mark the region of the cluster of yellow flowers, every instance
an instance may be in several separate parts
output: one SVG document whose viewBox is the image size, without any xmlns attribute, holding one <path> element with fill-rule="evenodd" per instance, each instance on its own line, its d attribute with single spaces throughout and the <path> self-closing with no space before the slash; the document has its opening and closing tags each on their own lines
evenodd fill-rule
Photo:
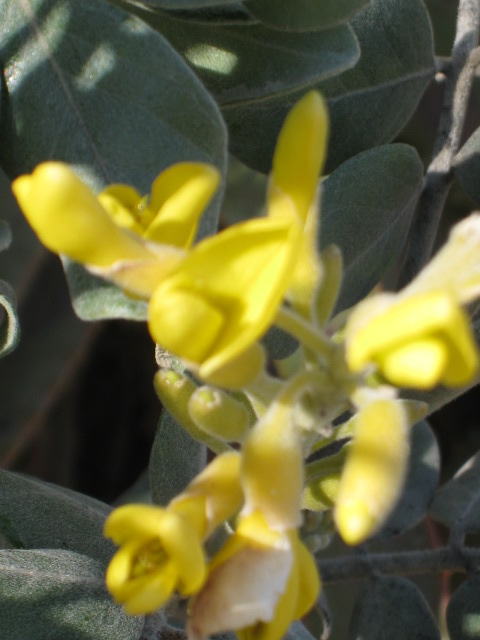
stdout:
<svg viewBox="0 0 480 640">
<path fill-rule="evenodd" d="M 14 194 L 34 230 L 47 247 L 83 264 L 91 272 L 117 283 L 126 293 L 149 301 L 149 330 L 156 343 L 183 361 L 184 371 L 160 370 L 154 384 L 163 404 L 191 434 L 207 443 L 218 455 L 168 506 L 128 505 L 115 509 L 106 521 L 105 534 L 120 546 L 108 569 L 106 580 L 111 594 L 131 614 L 148 614 L 165 604 L 174 592 L 190 599 L 187 628 L 190 639 L 200 640 L 214 633 L 233 629 L 242 639 L 278 640 L 315 602 L 321 585 L 314 558 L 298 535 L 303 510 L 333 509 L 337 529 L 347 544 L 358 544 L 379 530 L 394 507 L 404 484 L 409 451 L 409 428 L 422 414 L 420 403 L 399 399 L 397 387 L 431 388 L 436 385 L 461 386 L 476 378 L 480 359 L 464 305 L 480 293 L 480 217 L 472 216 L 454 228 L 449 242 L 415 281 L 398 294 L 380 293 L 367 298 L 351 310 L 342 326 L 330 322 L 341 282 L 341 254 L 334 246 L 318 253 L 319 182 L 328 136 L 328 115 L 320 94 L 311 91 L 291 109 L 279 135 L 268 188 L 266 216 L 237 224 L 192 246 L 200 217 L 219 184 L 217 169 L 201 163 L 178 163 L 157 176 L 149 198 L 124 185 L 113 185 L 96 197 L 64 164 L 49 162 L 13 182 Z M 259 340 L 273 323 L 299 340 L 299 351 L 277 364 L 278 378 L 266 372 L 266 353 Z M 321 454 L 326 444 L 348 438 L 350 442 L 334 455 Z M 209 556 L 205 545 L 216 531 L 217 551 Z M 334 429 L 331 424 L 348 410 L 350 418 Z M 304 462 L 314 452 L 314 462 Z"/>
</svg>

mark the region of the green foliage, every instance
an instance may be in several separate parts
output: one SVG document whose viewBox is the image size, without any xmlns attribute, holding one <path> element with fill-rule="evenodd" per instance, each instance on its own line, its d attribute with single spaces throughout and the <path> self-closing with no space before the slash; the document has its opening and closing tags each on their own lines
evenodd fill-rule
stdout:
<svg viewBox="0 0 480 640">
<path fill-rule="evenodd" d="M 343 164 L 328 177 L 323 184 L 321 211 L 320 243 L 323 248 L 334 242 L 342 249 L 345 275 L 338 304 L 339 309 L 349 307 L 367 294 L 396 262 L 400 256 L 406 239 L 415 205 L 422 185 L 423 168 L 417 153 L 412 147 L 397 144 L 385 146 L 361 153 Z"/>
<path fill-rule="evenodd" d="M 362 595 L 357 602 L 352 617 L 348 636 L 349 640 L 383 640 L 387 633 L 389 640 L 421 639 L 426 640 L 440 640 L 440 634 L 433 617 L 423 597 L 410 581 L 403 578 L 395 577 L 378 576 L 367 581 Z"/>
<path fill-rule="evenodd" d="M 113 602 L 104 585 L 104 566 L 90 557 L 72 551 L 60 549 L 39 550 L 10 550 L 0 551 L 0 635 L 11 640 L 63 640 L 67 638 L 73 640 L 135 640 L 140 637 L 144 619 L 140 617 L 129 617 Z"/>
<path fill-rule="evenodd" d="M 294 4 L 286 0 L 251 0 L 244 3 L 251 13 L 262 22 L 270 27 L 295 31 L 302 31 L 323 30 L 349 20 L 368 5 L 370 0 L 338 0 L 334 3 L 324 0 L 313 4 L 310 0 L 299 0 Z"/>
<path fill-rule="evenodd" d="M 160 420 L 152 448 L 149 467 L 150 485 L 152 500 L 155 504 L 165 505 L 175 496 L 183 490 L 186 486 L 205 465 L 206 459 L 206 447 L 191 437 L 165 410 Z"/>
<path fill-rule="evenodd" d="M 0 357 L 3 357 L 12 351 L 16 346 L 20 337 L 20 329 L 16 306 L 16 296 L 14 290 L 7 282 L 0 280 L 0 306 L 5 310 L 5 317 L 0 324 Z M 6 222 L 0 220 L 0 253 L 9 247 L 12 239 L 10 229 Z"/>
<path fill-rule="evenodd" d="M 97 190 L 112 182 L 125 182 L 148 194 L 153 180 L 161 170 L 180 160 L 207 161 L 225 171 L 226 134 L 217 106 L 181 58 L 160 35 L 132 16 L 103 2 L 93 0 L 61 2 L 54 0 L 20 3 L 8 0 L 1 0 L 0 11 L 9 18 L 0 25 L 1 50 L 8 92 L 8 111 L 3 118 L 14 123 L 2 132 L 1 163 L 11 177 L 30 170 L 41 160 L 55 159 L 69 162 L 87 183 Z M 144 305 L 135 303 L 107 285 L 99 286 L 97 280 L 77 268 L 69 269 L 74 306 L 81 318 L 89 320 L 111 317 L 144 318 Z M 211 233 L 216 227 L 221 197 L 220 193 L 204 217 L 201 234 Z M 195 117 L 189 117 L 192 101 L 196 104 Z M 30 81 L 31 73 L 35 73 L 35 82 Z"/>
<path fill-rule="evenodd" d="M 129 183 L 146 194 L 159 171 L 180 160 L 206 161 L 218 167 L 223 177 L 221 189 L 201 221 L 199 238 L 216 232 L 225 187 L 228 193 L 221 223 L 257 215 L 264 203 L 264 193 L 276 138 L 288 110 L 308 89 L 319 88 L 327 98 L 331 121 L 329 149 L 321 200 L 320 249 L 332 243 L 341 247 L 345 275 L 336 310 L 344 310 L 360 300 L 397 267 L 412 235 L 412 219 L 425 183 L 423 166 L 416 148 L 403 143 L 388 144 L 404 129 L 436 70 L 429 13 L 421 0 L 169 0 L 0 0 L 0 56 L 3 74 L 0 86 L 0 165 L 12 179 L 48 159 L 66 160 L 95 192 L 112 182 Z M 105 568 L 115 548 L 103 536 L 103 525 L 111 507 L 86 496 L 10 471 L 0 471 L 0 635 L 11 640 L 142 640 L 143 618 L 126 616 L 107 593 L 104 584 Z M 427 513 L 450 529 L 456 541 L 480 532 L 480 452 L 471 458 L 452 479 L 437 490 L 440 469 L 439 448 L 432 428 L 424 420 L 412 427 L 409 466 L 402 497 L 371 545 L 396 545 L 395 536 L 420 524 Z M 360 596 L 350 617 L 350 640 L 440 639 L 437 623 L 413 583 L 368 567 Z M 151 449 L 149 466 L 132 495 L 144 498 L 148 479 L 152 503 L 166 506 L 207 463 L 207 448 L 194 424 L 189 433 L 163 409 Z M 74 311 L 84 320 L 111 318 L 146 320 L 147 302 L 130 297 L 113 285 L 88 273 L 81 265 L 63 259 Z M 450 640 L 471 640 L 480 636 L 480 579 L 473 559 L 463 560 L 460 544 L 458 567 L 470 569 L 467 579 L 453 594 L 446 612 Z M 41 395 L 61 368 L 41 347 L 21 357 L 30 370 L 13 393 L 5 382 L 5 403 L 22 404 L 23 415 L 33 414 L 37 402 L 28 397 L 31 377 L 42 378 Z M 480 204 L 480 127 L 469 138 L 443 173 L 456 178 L 468 196 Z M 4 311 L 0 332 L 0 357 L 9 354 L 20 337 L 15 290 L 0 279 L 0 306 Z M 54 341 L 60 332 L 58 352 L 81 340 L 71 321 L 58 318 L 47 329 L 39 322 L 38 335 Z M 292 624 L 287 640 L 310 640 L 330 634 L 322 602 L 323 621 L 310 619 Z M 465 391 L 440 387 L 428 392 L 402 391 L 403 396 L 427 401 L 429 414 Z M 274 327 L 264 339 L 271 357 L 285 357 L 299 344 L 289 335 Z M 332 539 L 332 525 L 327 515 L 316 533 L 323 545 Z M 8 225 L 0 221 L 0 252 L 10 247 L 11 235 Z M 210 440 L 210 448 L 218 453 L 224 444 Z M 227 172 L 227 149 L 234 157 Z M 367 567 L 371 548 L 364 548 Z M 479 321 L 473 326 L 479 343 Z M 332 454 L 343 444 L 333 443 Z M 63 366 L 66 355 L 57 355 Z"/>
<path fill-rule="evenodd" d="M 453 594 L 448 606 L 446 614 L 448 631 L 451 640 L 473 640 L 479 637 L 480 633 L 480 580 L 479 575 L 475 573 L 470 576 Z"/>
<path fill-rule="evenodd" d="M 461 533 L 480 533 L 480 452 L 467 461 L 452 479 L 439 489 L 431 506 L 430 511 L 431 515 L 437 520 Z"/>
</svg>

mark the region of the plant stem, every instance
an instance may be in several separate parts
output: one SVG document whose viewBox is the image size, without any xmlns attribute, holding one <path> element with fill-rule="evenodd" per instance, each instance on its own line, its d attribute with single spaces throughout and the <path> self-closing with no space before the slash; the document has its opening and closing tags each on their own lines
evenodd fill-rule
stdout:
<svg viewBox="0 0 480 640">
<path fill-rule="evenodd" d="M 379 572 L 388 574 L 407 575 L 430 573 L 440 573 L 444 571 L 465 572 L 472 568 L 480 566 L 480 549 L 467 547 L 459 549 L 452 546 L 448 546 L 430 550 L 373 553 L 328 559 L 319 562 L 319 566 L 323 583 L 330 583 L 347 580 L 368 578 L 372 573 Z"/>
<path fill-rule="evenodd" d="M 442 110 L 431 162 L 426 173 L 424 187 L 420 197 L 409 235 L 410 239 L 398 284 L 400 288 L 409 283 L 428 261 L 432 253 L 433 247 L 444 206 L 453 178 L 452 163 L 458 150 L 475 69 L 480 62 L 480 52 L 478 48 L 480 19 L 480 2 L 476 0 L 460 0 L 458 10 L 456 32 L 450 63 L 445 71 L 445 90 Z"/>
</svg>

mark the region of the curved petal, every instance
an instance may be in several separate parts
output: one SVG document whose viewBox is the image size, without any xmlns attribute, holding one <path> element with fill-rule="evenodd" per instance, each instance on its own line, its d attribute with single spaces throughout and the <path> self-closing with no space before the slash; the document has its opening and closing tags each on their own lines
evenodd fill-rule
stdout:
<svg viewBox="0 0 480 640">
<path fill-rule="evenodd" d="M 152 186 L 150 209 L 156 214 L 145 232 L 145 238 L 152 241 L 164 243 L 183 248 L 188 248 L 194 240 L 199 219 L 211 198 L 217 189 L 220 181 L 220 174 L 214 166 L 200 163 L 185 163 L 176 164 L 163 171 L 156 179 Z"/>
<path fill-rule="evenodd" d="M 141 239 L 118 227 L 103 208 L 95 196 L 81 181 L 68 166 L 57 162 L 48 162 L 38 166 L 32 174 L 19 177 L 12 185 L 13 192 L 30 224 L 41 240 L 50 250 L 67 256 L 82 263 L 104 267 L 122 259 L 138 260 L 151 258 L 152 254 L 147 249 Z"/>
</svg>

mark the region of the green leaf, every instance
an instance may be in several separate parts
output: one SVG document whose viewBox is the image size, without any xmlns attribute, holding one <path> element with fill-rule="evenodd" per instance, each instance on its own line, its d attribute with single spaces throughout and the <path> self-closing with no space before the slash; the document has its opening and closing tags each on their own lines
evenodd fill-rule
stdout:
<svg viewBox="0 0 480 640">
<path fill-rule="evenodd" d="M 289 0 L 249 0 L 244 3 L 250 12 L 263 23 L 273 28 L 296 31 L 311 31 L 327 29 L 352 19 L 355 15 L 369 4 L 370 0 L 336 0 L 332 2 L 328 0 L 297 0 L 293 2 Z"/>
<path fill-rule="evenodd" d="M 106 3 L 93 0 L 44 0 L 0 0 L 0 14 L 5 17 L 0 24 L 1 56 L 5 66 L 9 113 L 13 126 L 2 128 L 2 159 L 4 167 L 13 176 L 30 170 L 41 160 L 56 159 L 71 163 L 84 180 L 96 191 L 108 183 L 121 182 L 134 185 L 142 192 L 148 193 L 153 180 L 162 169 L 180 160 L 206 161 L 215 164 L 223 173 L 225 166 L 226 132 L 219 110 L 210 96 L 182 59 L 159 34 L 131 15 Z M 84 273 L 78 310 L 87 319 L 110 317 L 144 317 L 144 304 L 137 305 L 130 299 L 118 298 L 124 294 L 112 291 L 114 301 L 110 309 L 108 289 Z M 220 192 L 202 221 L 201 235 L 215 230 L 221 198 Z M 87 305 L 85 298 L 89 295 L 93 298 Z"/>
<path fill-rule="evenodd" d="M 432 80 L 435 70 L 432 33 L 428 14 L 422 0 L 373 0 L 371 6 L 351 22 L 361 47 L 361 59 L 354 69 L 322 83 L 318 87 L 327 98 L 331 116 L 331 135 L 326 173 L 346 159 L 365 149 L 388 142 L 393 139 L 404 126 L 410 117 L 428 83 Z"/>
<path fill-rule="evenodd" d="M 6 282 L 0 279 L 0 306 L 5 310 L 5 316 L 0 325 L 0 358 L 5 356 L 13 350 L 17 345 L 20 338 L 20 327 L 16 307 L 16 297 L 13 288 Z"/>
<path fill-rule="evenodd" d="M 440 634 L 434 619 L 423 597 L 414 585 L 409 581 L 403 578 L 378 576 L 370 579 L 365 585 L 362 595 L 355 605 L 350 623 L 348 639 L 353 640 L 405 640 L 419 639 L 424 640 L 440 640 Z"/>
<path fill-rule="evenodd" d="M 12 236 L 10 226 L 6 221 L 0 220 L 0 252 L 6 250 L 10 245 L 12 240 Z"/>
<path fill-rule="evenodd" d="M 308 89 L 322 79 L 352 66 L 358 60 L 359 50 L 351 29 L 347 25 L 319 33 L 298 34 L 275 31 L 258 24 L 248 25 L 209 25 L 177 19 L 169 16 L 132 8 L 135 13 L 165 36 L 195 71 L 221 107 L 226 118 L 244 108 L 248 111 L 250 105 L 259 105 L 263 109 L 268 108 L 269 101 L 277 96 Z M 249 135 L 248 124 L 243 134 Z"/>
<path fill-rule="evenodd" d="M 135 640 L 139 638 L 143 627 L 143 618 L 127 616 L 113 601 L 105 587 L 104 568 L 93 559 L 71 551 L 50 549 L 46 550 L 14 550 L 0 551 L 0 637 L 10 640 L 116 640 Z"/>
<path fill-rule="evenodd" d="M 1 470 L 0 475 L 0 519 L 8 522 L 11 531 L 26 549 L 67 549 L 81 553 L 102 561 L 106 564 L 113 552 L 113 545 L 103 537 L 103 523 L 111 508 L 101 502 L 67 489 L 11 472 Z M 6 536 L 14 544 L 11 535 Z"/>
<path fill-rule="evenodd" d="M 424 90 L 434 74 L 433 42 L 429 18 L 422 0 L 372 0 L 371 6 L 362 12 L 351 23 L 360 44 L 361 56 L 357 65 L 342 74 L 338 68 L 332 78 L 320 82 L 315 85 L 327 97 L 331 120 L 331 131 L 326 173 L 330 172 L 343 161 L 368 148 L 386 143 L 393 139 L 408 121 Z M 253 168 L 266 173 L 270 170 L 274 147 L 281 125 L 289 109 L 305 93 L 303 89 L 287 95 L 273 96 L 269 100 L 238 108 L 219 101 L 229 128 L 231 151 L 244 162 Z"/>
<path fill-rule="evenodd" d="M 152 500 L 154 504 L 165 505 L 183 490 L 205 465 L 206 461 L 206 446 L 193 439 L 164 409 L 161 417 L 155 437 L 151 452 L 149 469 Z"/>
<path fill-rule="evenodd" d="M 365 296 L 379 281 L 400 256 L 407 236 L 413 211 L 422 185 L 423 167 L 415 149 L 405 144 L 393 144 L 369 150 L 345 162 L 324 181 L 321 205 L 320 245 L 325 247 L 332 243 L 337 244 L 342 251 L 344 266 L 344 277 L 337 310 L 347 308 Z"/>
<path fill-rule="evenodd" d="M 455 591 L 450 600 L 446 613 L 447 626 L 450 640 L 477 640 L 480 636 L 480 576 L 477 574 L 473 574 Z"/>
<path fill-rule="evenodd" d="M 411 428 L 411 451 L 405 486 L 400 501 L 377 537 L 390 537 L 411 528 L 421 521 L 433 497 L 438 482 L 440 467 L 440 452 L 434 433 L 426 421 L 420 421 Z"/>
<path fill-rule="evenodd" d="M 480 204 L 480 183 L 479 179 L 480 171 L 480 127 L 478 127 L 465 143 L 457 154 L 454 159 L 454 167 L 456 175 L 463 189 L 467 194 L 471 198 L 478 204 Z"/>
<path fill-rule="evenodd" d="M 478 452 L 462 466 L 452 479 L 439 489 L 430 508 L 430 513 L 432 517 L 459 533 L 480 533 L 480 452 Z"/>
<path fill-rule="evenodd" d="M 135 3 L 153 9 L 167 9 L 178 10 L 201 9 L 218 6 L 239 4 L 237 0 L 140 0 Z"/>
</svg>

